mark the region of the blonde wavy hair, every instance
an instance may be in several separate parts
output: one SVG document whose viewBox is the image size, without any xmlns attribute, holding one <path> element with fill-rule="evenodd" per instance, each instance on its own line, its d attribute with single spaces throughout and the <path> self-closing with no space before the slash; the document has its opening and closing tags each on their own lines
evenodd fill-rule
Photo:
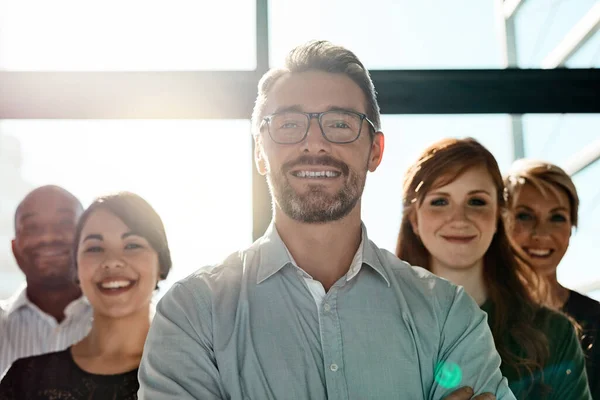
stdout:
<svg viewBox="0 0 600 400">
<path fill-rule="evenodd" d="M 570 204 L 570 219 L 573 226 L 576 227 L 578 222 L 578 217 L 579 199 L 575 185 L 570 176 L 561 168 L 556 165 L 541 160 L 531 159 L 519 159 L 513 163 L 505 179 L 505 197 L 508 207 L 512 210 L 516 204 L 521 190 L 523 186 L 529 184 L 539 191 L 542 196 L 547 197 L 550 193 L 558 198 L 560 191 L 566 193 Z"/>
</svg>

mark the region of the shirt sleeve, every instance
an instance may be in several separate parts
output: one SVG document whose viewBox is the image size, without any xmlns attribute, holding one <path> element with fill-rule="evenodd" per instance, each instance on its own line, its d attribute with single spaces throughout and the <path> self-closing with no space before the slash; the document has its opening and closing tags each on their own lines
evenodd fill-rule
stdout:
<svg viewBox="0 0 600 400">
<path fill-rule="evenodd" d="M 205 297 L 209 289 L 191 290 L 182 283 L 176 283 L 164 296 L 159 303 L 146 341 L 139 371 L 140 388 L 138 394 L 139 400 L 194 399 L 217 399 L 228 398 L 222 385 L 213 350 L 212 341 L 211 304 Z"/>
<path fill-rule="evenodd" d="M 581 400 L 592 399 L 589 388 L 585 368 L 585 358 L 573 326 L 567 318 L 560 314 L 552 313 L 550 316 L 546 331 L 549 336 L 549 346 L 550 358 L 544 371 L 544 382 L 550 386 L 551 390 L 547 399 L 562 400 Z"/>
<path fill-rule="evenodd" d="M 476 304 L 463 288 L 454 288 L 453 296 L 449 300 L 450 308 L 446 307 L 445 317 L 442 321 L 442 328 L 439 353 L 436 361 L 434 383 L 430 393 L 429 399 L 443 399 L 453 391 L 462 386 L 471 386 L 476 394 L 487 392 L 495 394 L 497 400 L 514 400 L 515 398 L 500 370 L 501 359 L 495 348 L 494 341 L 487 322 L 487 315 Z M 441 311 L 445 308 L 440 306 Z"/>
</svg>

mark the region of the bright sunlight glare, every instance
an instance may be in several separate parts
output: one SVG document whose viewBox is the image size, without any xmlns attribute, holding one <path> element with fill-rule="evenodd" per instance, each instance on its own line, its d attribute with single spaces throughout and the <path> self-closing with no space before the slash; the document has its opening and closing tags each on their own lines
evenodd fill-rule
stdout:
<svg viewBox="0 0 600 400">
<path fill-rule="evenodd" d="M 95 197 L 124 190 L 135 192 L 145 198 L 157 210 L 164 222 L 172 252 L 173 268 L 167 282 L 161 284 L 162 290 L 201 267 L 220 261 L 230 253 L 251 244 L 252 221 L 251 178 L 252 167 L 250 126 L 247 120 L 211 121 L 135 121 L 131 120 L 115 121 L 64 121 L 35 120 L 31 121 L 0 121 L 0 132 L 18 140 L 22 156 L 21 177 L 31 188 L 48 184 L 57 184 L 71 191 L 87 206 Z M 20 274 L 15 265 L 11 272 Z"/>
<path fill-rule="evenodd" d="M 246 0 L 172 0 L 168 1 L 148 0 L 114 0 L 94 1 L 66 0 L 0 0 L 0 69 L 11 70 L 56 70 L 71 71 L 134 70 L 174 71 L 187 70 L 252 70 L 256 67 L 255 18 L 255 2 Z"/>
</svg>

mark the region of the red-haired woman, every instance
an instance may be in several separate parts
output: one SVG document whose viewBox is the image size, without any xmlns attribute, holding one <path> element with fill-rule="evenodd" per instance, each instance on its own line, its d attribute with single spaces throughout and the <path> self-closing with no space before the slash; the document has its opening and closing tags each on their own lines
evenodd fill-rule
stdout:
<svg viewBox="0 0 600 400">
<path fill-rule="evenodd" d="M 536 273 L 517 257 L 509 241 L 502 216 L 505 211 L 503 179 L 496 161 L 491 153 L 474 139 L 446 139 L 429 146 L 409 169 L 404 181 L 403 194 L 404 211 L 397 246 L 397 256 L 411 264 L 424 267 L 433 273 L 463 287 L 488 315 L 488 321 L 502 362 L 501 369 L 516 397 L 520 399 L 590 399 L 583 355 L 573 326 L 565 316 L 540 306 L 530 294 L 528 286 L 537 284 Z"/>
</svg>

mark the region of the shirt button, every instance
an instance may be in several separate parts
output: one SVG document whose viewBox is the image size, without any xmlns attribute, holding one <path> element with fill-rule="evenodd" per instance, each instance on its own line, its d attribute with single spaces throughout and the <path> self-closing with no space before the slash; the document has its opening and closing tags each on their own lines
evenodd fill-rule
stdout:
<svg viewBox="0 0 600 400">
<path fill-rule="evenodd" d="M 338 365 L 334 363 L 330 365 L 330 369 L 332 372 L 336 372 L 338 369 Z"/>
<path fill-rule="evenodd" d="M 327 303 L 325 303 L 323 307 L 325 312 L 329 312 L 331 310 L 331 306 Z"/>
</svg>

